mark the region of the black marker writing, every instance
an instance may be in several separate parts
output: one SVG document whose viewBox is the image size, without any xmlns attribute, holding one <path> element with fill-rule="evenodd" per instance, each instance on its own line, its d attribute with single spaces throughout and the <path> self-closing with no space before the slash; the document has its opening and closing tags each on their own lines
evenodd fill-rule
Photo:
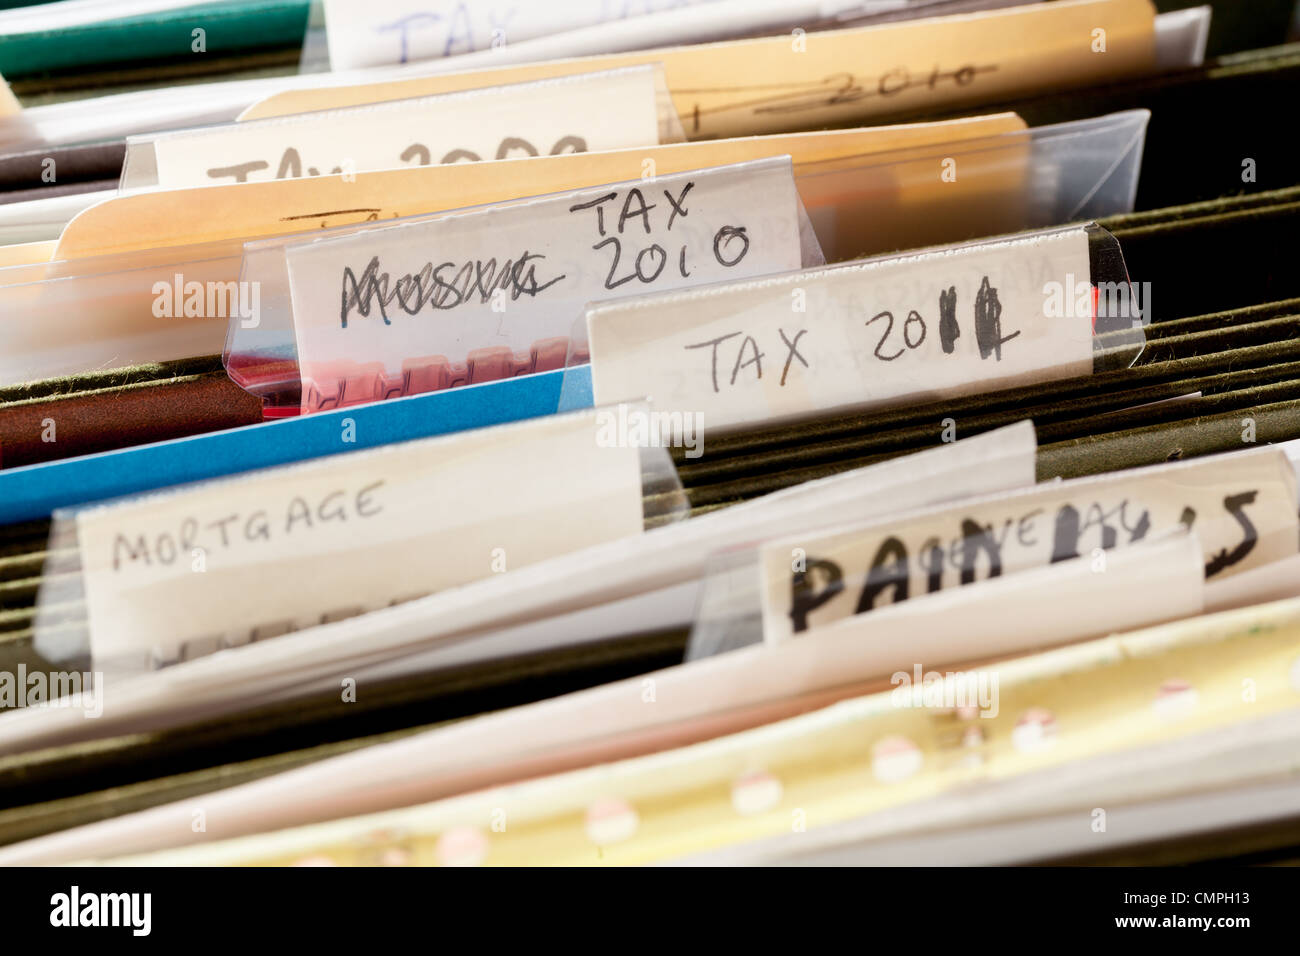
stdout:
<svg viewBox="0 0 1300 956">
<path fill-rule="evenodd" d="M 756 340 L 751 336 L 747 335 L 741 344 L 731 378 L 731 384 L 734 385 L 741 370 L 752 365 L 756 367 L 756 378 L 761 380 L 762 374 L 761 360 L 764 354 L 759 349 Z M 751 357 L 743 362 L 747 345 L 751 351 Z"/>
<path fill-rule="evenodd" d="M 758 115 L 770 113 L 793 113 L 831 107 L 847 106 L 871 97 L 893 97 L 915 88 L 938 89 L 941 84 L 950 84 L 957 87 L 968 87 L 982 74 L 998 71 L 995 64 L 966 64 L 955 69 L 944 69 L 936 65 L 928 74 L 913 74 L 904 67 L 895 67 L 875 76 L 858 76 L 848 72 L 830 75 L 821 80 L 799 85 L 789 92 L 755 97 L 753 88 L 739 87 L 716 90 L 712 92 L 744 94 L 740 102 L 702 109 L 696 104 L 693 112 L 695 131 L 699 130 L 701 113 L 720 113 L 747 109 Z"/>
<path fill-rule="evenodd" d="M 808 564 L 806 571 L 795 572 L 792 579 L 792 605 L 790 615 L 794 632 L 806 631 L 808 614 L 844 590 L 844 585 L 841 568 L 830 560 L 818 560 Z"/>
<path fill-rule="evenodd" d="M 225 167 L 208 169 L 207 174 L 209 178 L 218 179 L 226 177 L 233 177 L 236 183 L 244 183 L 248 181 L 248 175 L 253 172 L 269 168 L 269 163 L 262 161 L 252 161 Z"/>
<path fill-rule="evenodd" d="M 646 202 L 644 195 L 638 187 L 632 187 L 626 192 L 617 223 L 617 232 L 622 235 L 629 221 L 639 219 L 646 235 L 652 234 L 649 213 L 658 204 Z M 573 205 L 569 209 L 570 213 L 594 208 L 597 215 L 597 227 L 599 235 L 603 237 L 607 235 L 605 224 L 603 205 L 617 198 L 617 192 L 611 192 L 591 200 Z"/>
<path fill-rule="evenodd" d="M 865 584 L 860 594 L 855 613 L 863 613 L 874 608 L 877 597 L 887 590 L 892 590 L 894 603 L 907 600 L 909 593 L 908 557 L 906 547 L 900 539 L 890 536 L 882 543 L 872 560 Z"/>
<path fill-rule="evenodd" d="M 989 566 L 989 578 L 1001 576 L 1002 570 L 1001 542 L 993 537 L 991 528 L 967 518 L 962 520 L 962 556 L 960 576 L 960 583 L 964 585 L 975 582 L 977 560 L 981 551 L 987 555 Z"/>
<path fill-rule="evenodd" d="M 916 571 L 922 573 L 926 594 L 943 589 L 945 571 L 956 570 L 956 584 L 962 586 L 1000 576 L 1008 569 L 1031 565 L 1020 549 L 1031 552 L 1050 546 L 1050 557 L 1040 550 L 1041 557 L 1053 563 L 1080 557 L 1081 540 L 1092 535 L 1107 549 L 1142 540 L 1152 527 L 1149 512 L 1124 499 L 1110 506 L 1095 501 L 1081 507 L 1069 502 L 1061 504 L 1052 516 L 1050 539 L 1039 532 L 1046 513 L 1041 506 L 988 523 L 969 516 L 954 517 L 954 535 L 950 538 L 931 535 L 921 542 L 914 555 Z M 920 587 L 920 581 L 913 585 L 912 553 L 903 537 L 891 534 L 880 541 L 863 573 L 865 580 L 857 596 L 854 613 L 873 611 L 887 594 L 894 603 L 906 600 Z M 797 630 L 807 627 L 808 614 L 845 588 L 841 566 L 810 555 L 808 567 L 833 567 L 834 592 L 810 589 L 798 575 L 792 581 L 797 601 L 791 615 Z M 1219 557 L 1231 563 L 1241 560 L 1254 545 L 1257 535 L 1253 525 L 1241 509 L 1254 500 L 1254 491 L 1225 499 L 1224 506 L 1236 518 L 1245 533 L 1242 543 Z"/>
<path fill-rule="evenodd" d="M 662 275 L 671 257 L 667 247 L 658 241 L 639 248 L 635 241 L 641 236 L 655 236 L 658 223 L 664 233 L 671 232 L 678 220 L 690 216 L 686 198 L 696 184 L 692 181 L 684 184 L 676 195 L 669 189 L 661 189 L 665 202 L 651 201 L 639 185 L 628 188 L 619 203 L 620 192 L 615 190 L 569 206 L 569 212 L 576 214 L 594 212 L 594 224 L 599 240 L 592 245 L 593 251 L 607 251 L 610 259 L 603 285 L 606 290 L 613 291 L 636 280 L 643 284 L 651 284 Z M 714 234 L 713 248 L 715 259 L 725 267 L 735 266 L 744 258 L 751 246 L 745 227 L 726 225 Z M 683 279 L 693 274 L 687 265 L 687 244 L 682 244 L 675 257 L 678 271 Z"/>
<path fill-rule="evenodd" d="M 939 330 L 941 347 L 945 354 L 952 354 L 955 345 L 955 341 L 960 335 L 960 330 L 956 317 L 957 294 L 955 286 L 951 286 L 945 291 L 941 291 L 939 297 L 939 308 L 940 318 Z"/>
<path fill-rule="evenodd" d="M 894 318 L 892 312 L 884 311 L 875 315 L 865 323 L 868 327 L 879 320 L 886 319 L 886 324 L 884 330 L 874 350 L 874 355 L 879 359 L 886 362 L 893 361 L 900 357 L 905 351 L 901 348 L 892 354 L 886 354 L 881 351 L 893 328 Z"/>
<path fill-rule="evenodd" d="M 1019 330 L 1003 338 L 1001 323 L 1002 307 L 997 295 L 997 289 L 990 286 L 988 275 L 984 276 L 975 301 L 975 332 L 981 358 L 985 359 L 994 354 L 999 362 L 1002 357 L 1002 344 L 1020 335 Z"/>
<path fill-rule="evenodd" d="M 290 146 L 282 151 L 274 176 L 276 180 L 298 178 L 320 176 L 323 170 L 315 166 L 305 166 L 298 148 Z M 263 160 L 254 160 L 243 163 L 210 168 L 206 172 L 208 178 L 216 180 L 229 178 L 238 183 L 247 182 L 249 174 L 270 168 L 270 163 Z M 507 136 L 502 139 L 495 151 L 494 159 L 506 159 L 514 155 L 533 157 L 540 155 L 538 148 L 529 140 L 516 136 Z M 415 142 L 404 148 L 399 155 L 402 163 L 426 166 L 431 164 L 432 156 L 430 148 L 423 143 Z M 559 138 L 552 146 L 549 155 L 558 155 L 589 151 L 585 137 L 569 134 Z M 439 164 L 482 161 L 484 157 L 477 152 L 464 148 L 454 148 L 441 157 Z M 345 172 L 342 166 L 331 166 L 328 171 L 332 176 Z"/>
<path fill-rule="evenodd" d="M 1242 541 L 1230 551 L 1226 549 L 1221 550 L 1206 564 L 1205 573 L 1207 578 L 1215 575 L 1245 559 L 1258 543 L 1258 531 L 1244 510 L 1245 506 L 1254 503 L 1258 492 L 1253 490 L 1225 497 L 1224 506 L 1241 528 L 1243 533 Z"/>
<path fill-rule="evenodd" d="M 688 350 L 711 347 L 711 364 L 712 386 L 715 393 L 719 391 L 717 372 L 718 344 L 743 333 L 736 331 L 704 342 L 687 345 L 683 347 Z"/>
<path fill-rule="evenodd" d="M 718 374 L 719 348 L 722 343 L 743 335 L 736 353 L 729 382 L 734 387 L 743 370 L 754 367 L 754 382 L 762 379 L 762 360 L 767 354 L 759 345 L 758 339 L 741 331 L 735 331 L 706 341 L 684 345 L 685 350 L 710 348 L 710 371 L 712 390 L 716 393 L 720 391 Z M 792 364 L 797 360 L 806 368 L 810 365 L 807 360 L 799 351 L 799 341 L 807 333 L 808 329 L 798 329 L 792 339 L 783 328 L 778 328 L 778 333 L 786 349 L 779 386 L 785 386 Z"/>
<path fill-rule="evenodd" d="M 525 251 L 522 255 L 499 264 L 496 258 L 472 260 L 459 264 L 449 261 L 435 266 L 428 261 L 419 273 L 402 275 L 394 280 L 387 272 L 381 272 L 379 256 L 373 257 L 358 277 L 350 266 L 343 269 L 340 320 L 344 329 L 353 310 L 362 317 L 369 316 L 372 305 L 377 305 L 385 325 L 391 324 L 388 309 L 395 302 L 406 314 L 415 315 L 427 305 L 437 310 L 449 310 L 468 302 L 488 303 L 497 292 L 509 292 L 512 300 L 525 296 L 535 297 L 565 278 L 563 274 L 541 282 L 537 276 L 537 266 L 546 256 Z"/>
<path fill-rule="evenodd" d="M 779 328 L 778 331 L 788 351 L 781 378 L 780 385 L 785 385 L 789 369 L 792 361 L 797 358 L 805 368 L 809 367 L 807 361 L 798 351 L 798 343 L 800 338 L 807 333 L 807 329 L 800 329 L 795 335 L 793 341 L 787 337 L 784 329 Z"/>
<path fill-rule="evenodd" d="M 634 279 L 638 279 L 643 283 L 651 283 L 660 275 L 667 261 L 667 254 L 665 249 L 657 243 L 639 251 L 634 260 L 632 270 L 620 278 L 616 278 L 622 256 L 622 242 L 618 236 L 610 236 L 592 245 L 594 251 L 607 246 L 611 248 L 613 253 L 608 273 L 604 281 L 605 290 L 613 290 Z"/>
<path fill-rule="evenodd" d="M 745 227 L 723 226 L 715 235 L 713 247 L 715 257 L 719 263 L 725 267 L 733 267 L 741 261 L 749 250 L 750 242 Z M 741 244 L 739 250 L 734 249 L 737 239 Z"/>
<path fill-rule="evenodd" d="M 290 536 L 324 526 L 347 522 L 350 518 L 365 519 L 383 513 L 383 508 L 375 494 L 385 483 L 383 479 L 368 484 L 353 492 L 341 489 L 327 493 L 318 499 L 295 496 L 281 507 L 274 509 L 258 509 L 248 513 L 236 512 L 209 519 L 185 518 L 175 533 L 166 531 L 153 535 L 116 533 L 112 547 L 112 565 L 114 573 L 137 563 L 149 566 L 170 566 L 178 560 L 189 561 L 193 550 L 216 551 L 244 543 L 269 541 L 278 536 Z"/>
<path fill-rule="evenodd" d="M 406 148 L 400 155 L 401 160 L 408 163 L 413 159 L 418 159 L 417 165 L 429 165 L 431 160 L 431 154 L 428 148 L 422 144 L 416 143 Z"/>
<path fill-rule="evenodd" d="M 671 206 L 671 213 L 668 220 L 667 228 L 670 232 L 675 220 L 678 215 L 684 218 L 688 215 L 688 211 L 685 206 L 685 197 L 694 186 L 694 182 L 687 182 L 678 197 L 674 198 L 668 190 L 664 190 L 664 194 L 666 198 Z"/>
</svg>

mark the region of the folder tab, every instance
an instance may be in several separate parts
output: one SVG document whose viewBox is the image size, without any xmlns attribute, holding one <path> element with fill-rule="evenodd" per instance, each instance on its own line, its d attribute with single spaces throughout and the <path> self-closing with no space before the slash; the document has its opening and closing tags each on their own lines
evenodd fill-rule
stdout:
<svg viewBox="0 0 1300 956">
<path fill-rule="evenodd" d="M 534 79 L 653 62 L 661 63 L 688 138 L 715 138 L 841 124 L 910 111 L 994 102 L 1025 89 L 1058 89 L 1123 78 L 1151 70 L 1155 64 L 1155 12 L 1150 0 L 1065 0 L 973 14 L 871 26 L 579 58 L 362 85 L 277 92 L 246 110 L 241 119 L 252 119 Z"/>
<path fill-rule="evenodd" d="M 568 333 L 587 302 L 654 288 L 678 288 L 735 275 L 752 276 L 784 271 L 822 260 L 795 188 L 788 157 L 630 181 L 378 228 L 344 230 L 339 237 L 249 246 L 243 279 L 267 293 L 261 323 L 233 318 L 226 363 L 237 383 L 277 403 L 293 383 L 295 358 L 303 413 L 561 368 L 569 348 Z"/>
<path fill-rule="evenodd" d="M 626 148 L 682 141 L 682 130 L 663 83 L 661 67 L 648 65 L 244 123 L 235 123 L 128 138 L 121 185 L 124 190 L 148 187 L 174 188 L 354 173 L 373 170 Z"/>
<path fill-rule="evenodd" d="M 155 493 L 55 515 L 54 542 L 75 541 L 77 572 L 47 577 L 36 622 L 38 650 L 56 660 L 84 650 L 68 639 L 60 611 L 83 587 L 89 626 L 89 650 L 96 669 L 126 671 L 188 659 L 436 592 L 590 545 L 641 532 L 643 525 L 643 448 L 598 440 L 599 412 L 589 411 L 438 438 L 426 439 Z M 674 475 L 665 449 L 644 449 L 662 460 L 663 474 Z M 349 442 L 349 420 L 344 418 L 339 441 Z"/>
<path fill-rule="evenodd" d="M 701 288 L 591 305 L 586 314 L 593 400 L 600 404 L 649 395 L 657 411 L 701 413 L 711 428 L 726 429 L 753 423 L 798 418 L 833 409 L 880 407 L 908 400 L 933 399 L 1091 373 L 1095 348 L 1093 287 L 1128 286 L 1121 259 L 1107 255 L 1105 275 L 1093 275 L 1091 237 L 1117 250 L 1117 242 L 1097 226 L 1078 226 Z M 1126 334 L 1141 341 L 1140 323 Z"/>
<path fill-rule="evenodd" d="M 1282 450 L 1265 448 L 1104 476 L 1041 484 L 1032 491 L 988 496 L 846 530 L 823 529 L 765 544 L 760 550 L 764 640 L 776 642 L 875 608 L 1016 571 L 1092 555 L 1099 573 L 1106 573 L 1106 551 L 1186 524 L 1201 542 L 1206 579 L 1243 572 L 1296 554 L 1300 528 L 1296 512 L 1297 477 Z"/>
</svg>

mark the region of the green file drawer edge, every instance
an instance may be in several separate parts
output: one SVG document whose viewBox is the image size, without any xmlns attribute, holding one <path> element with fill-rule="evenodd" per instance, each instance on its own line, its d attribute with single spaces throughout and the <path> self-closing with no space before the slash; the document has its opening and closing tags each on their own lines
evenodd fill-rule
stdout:
<svg viewBox="0 0 1300 956">
<path fill-rule="evenodd" d="M 309 0 L 261 0 L 257 2 L 230 4 L 208 4 L 66 29 L 0 36 L 0 74 L 9 80 L 44 73 L 84 69 L 120 63 L 171 59 L 187 56 L 219 56 L 259 49 L 300 46 L 304 35 L 310 6 Z M 192 29 L 202 27 L 206 32 L 206 53 L 192 52 Z"/>
</svg>

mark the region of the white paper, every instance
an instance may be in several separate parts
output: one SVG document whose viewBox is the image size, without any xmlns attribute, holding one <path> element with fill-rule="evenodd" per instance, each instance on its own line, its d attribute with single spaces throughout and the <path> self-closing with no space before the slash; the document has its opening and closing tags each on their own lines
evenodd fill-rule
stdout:
<svg viewBox="0 0 1300 956">
<path fill-rule="evenodd" d="M 1092 367 L 1091 312 L 1086 310 L 1051 316 L 1046 284 L 1054 282 L 1071 291 L 1090 277 L 1087 231 L 1077 227 L 1028 237 L 965 245 L 902 256 L 874 259 L 767 279 L 593 306 L 587 313 L 594 399 L 599 404 L 648 395 L 656 410 L 702 413 L 717 428 L 795 417 L 840 407 L 873 407 L 908 399 L 926 400 L 1088 373 Z"/>
<path fill-rule="evenodd" d="M 1289 768 L 1300 739 L 1300 711 L 1291 710 L 1144 747 L 1111 753 L 915 802 L 802 833 L 739 844 L 673 862 L 679 865 L 739 866 L 754 865 L 1003 865 L 1098 850 L 1098 837 L 1104 835 L 1107 849 L 1291 815 L 1300 804 L 1300 782 L 1292 771 L 1278 781 L 1279 768 Z M 1108 810 L 1105 835 L 1077 822 L 1100 805 Z"/>
<path fill-rule="evenodd" d="M 450 57 L 503 47 L 513 43 L 609 21 L 630 18 L 714 0 L 547 0 L 543 3 L 521 3 L 505 0 L 343 0 L 324 0 L 331 68 L 340 70 Z"/>
<path fill-rule="evenodd" d="M 0 147 L 16 151 L 19 147 L 77 143 L 231 121 L 258 102 L 286 90 L 394 81 L 464 69 L 459 57 L 402 66 L 175 86 L 116 94 L 26 108 L 22 123 L 0 125 Z M 1170 13 L 1156 17 L 1156 31 L 1158 39 L 1168 30 Z M 530 61 L 574 54 L 548 52 L 542 56 L 529 54 Z M 623 49 L 640 47 L 634 43 Z"/>
<path fill-rule="evenodd" d="M 830 633 L 777 647 L 761 645 L 653 673 L 654 705 L 644 702 L 645 677 L 638 677 L 481 717 L 340 757 L 205 797 L 209 840 L 415 803 L 533 776 L 532 762 L 550 774 L 560 762 L 574 768 L 591 765 L 593 748 L 607 761 L 640 752 L 637 736 L 673 728 L 693 734 L 682 722 L 701 721 L 693 739 L 712 738 L 761 725 L 764 705 L 854 685 L 921 661 L 935 668 L 954 661 L 947 655 L 966 653 L 962 660 L 982 659 L 1196 614 L 1201 608 L 1195 545 L 1186 537 L 1126 549 L 1116 555 L 1116 579 L 1102 581 L 1083 560 L 898 608 L 880 616 L 870 636 Z M 0 850 L 0 863 L 49 862 L 133 852 L 199 842 L 182 823 L 191 806 L 187 801 Z M 1009 602 L 1026 606 L 1022 619 L 1003 613 Z M 1147 562 L 1153 566 L 1149 576 L 1137 573 Z"/>
<path fill-rule="evenodd" d="M 1300 597 L 1300 553 L 1226 578 L 1217 578 L 1207 582 L 1205 599 L 1207 611 L 1214 612 L 1252 605 Z"/>
<path fill-rule="evenodd" d="M 92 192 L 74 193 L 22 201 L 0 205 L 0 245 L 11 245 L 34 242 L 56 241 L 69 221 L 82 211 L 99 202 L 117 195 L 115 190 L 98 190 Z"/>
<path fill-rule="evenodd" d="M 650 288 L 678 288 L 738 275 L 752 276 L 798 268 L 801 260 L 800 207 L 788 156 L 595 188 L 303 244 L 286 248 L 299 362 L 303 379 L 330 379 L 332 362 L 382 362 L 391 375 L 401 370 L 403 360 L 442 355 L 459 362 L 469 349 L 497 346 L 526 350 L 538 340 L 569 334 L 587 302 Z"/>
<path fill-rule="evenodd" d="M 590 411 L 383 447 L 89 508 L 76 514 L 93 661 L 187 658 L 418 597 L 601 542 L 639 533 L 643 525 L 640 453 L 636 447 L 600 447 L 595 440 L 595 411 Z"/>
<path fill-rule="evenodd" d="M 438 595 L 190 662 L 137 678 L 106 681 L 104 714 L 91 722 L 69 709 L 21 710 L 0 716 L 0 754 L 35 746 L 165 726 L 179 719 L 194 720 L 292 696 L 338 675 L 353 676 L 364 668 L 398 664 L 403 658 L 487 633 L 700 580 L 713 553 L 839 519 L 852 522 L 879 515 L 881 506 L 900 501 L 915 505 L 1033 484 L 1035 442 L 1031 425 L 1025 422 L 948 445 L 815 481 L 723 510 L 481 580 Z M 680 624 L 677 602 L 665 602 L 657 617 L 644 618 L 645 627 Z M 569 623 L 560 618 L 561 642 Z"/>
<path fill-rule="evenodd" d="M 667 103 L 658 66 L 645 66 L 493 87 L 162 134 L 129 142 L 124 186 L 149 185 L 172 188 L 341 174 L 455 162 L 503 159 L 658 145 L 661 141 L 660 112 Z M 152 149 L 156 166 L 152 181 L 136 182 L 133 173 L 147 149 Z"/>
<path fill-rule="evenodd" d="M 1297 554 L 1300 532 L 1295 509 L 1296 478 L 1284 455 L 1274 448 L 1263 448 L 1099 476 L 1039 484 L 1033 490 L 995 495 L 897 516 L 857 528 L 817 529 L 765 544 L 761 550 L 764 641 L 779 643 L 804 632 L 899 601 L 1015 571 L 1088 555 L 1104 570 L 1111 549 L 1190 524 L 1204 549 L 1205 575 L 1210 580 L 1250 570 Z"/>
<path fill-rule="evenodd" d="M 46 2 L 0 11 L 0 35 L 8 35 L 59 30 L 128 18 L 143 17 L 195 5 L 193 0 L 58 0 L 58 2 Z"/>
</svg>

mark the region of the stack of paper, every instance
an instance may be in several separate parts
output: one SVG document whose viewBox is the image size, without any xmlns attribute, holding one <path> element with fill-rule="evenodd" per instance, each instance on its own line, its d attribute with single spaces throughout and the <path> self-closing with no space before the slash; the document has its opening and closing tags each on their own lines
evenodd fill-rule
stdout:
<svg viewBox="0 0 1300 956">
<path fill-rule="evenodd" d="M 1300 279 L 1293 263 L 1300 194 L 1289 136 L 1273 105 L 1300 90 L 1300 46 L 1285 46 L 1289 4 L 1246 25 L 1215 7 L 1137 0 L 554 3 L 187 3 L 60 0 L 0 12 L 0 271 L 0 863 L 99 865 L 789 865 L 1185 861 L 1236 855 L 1227 833 L 1252 827 L 1252 848 L 1291 852 L 1300 779 Z"/>
</svg>

